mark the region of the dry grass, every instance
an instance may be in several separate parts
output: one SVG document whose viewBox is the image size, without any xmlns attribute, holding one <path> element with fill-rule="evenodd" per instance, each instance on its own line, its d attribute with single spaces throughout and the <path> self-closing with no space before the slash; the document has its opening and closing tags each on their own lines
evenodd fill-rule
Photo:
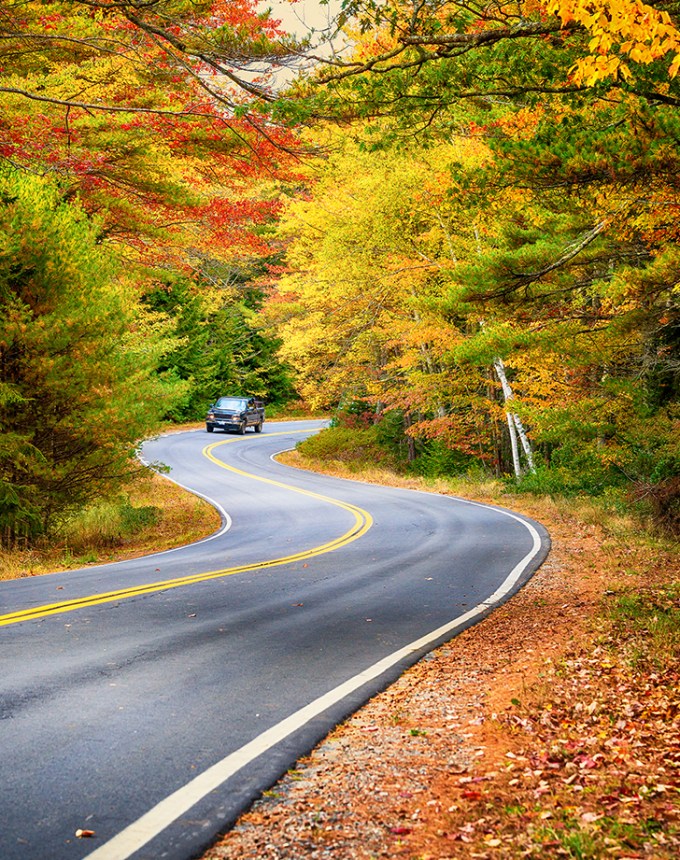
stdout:
<svg viewBox="0 0 680 860">
<path fill-rule="evenodd" d="M 11 579 L 70 569 L 96 563 L 105 563 L 152 553 L 195 541 L 216 531 L 220 525 L 220 517 L 212 506 L 161 476 L 152 474 L 139 481 L 124 498 L 94 506 L 66 527 L 63 533 L 56 542 L 24 550 L 0 551 L 0 579 Z M 120 528 L 120 512 L 123 507 L 134 513 L 150 512 L 149 517 L 138 517 L 137 527 L 131 528 Z"/>
</svg>

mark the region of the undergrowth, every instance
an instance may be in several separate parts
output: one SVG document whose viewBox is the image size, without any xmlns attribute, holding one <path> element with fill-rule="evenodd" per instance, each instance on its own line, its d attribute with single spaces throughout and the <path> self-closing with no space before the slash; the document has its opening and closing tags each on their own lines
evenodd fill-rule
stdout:
<svg viewBox="0 0 680 860">
<path fill-rule="evenodd" d="M 220 519 L 213 507 L 157 474 L 147 476 L 131 487 L 128 495 L 119 495 L 90 506 L 63 524 L 58 532 L 30 548 L 0 551 L 0 579 L 10 579 L 84 566 L 154 552 L 197 540 L 215 531 L 220 526 Z"/>
</svg>

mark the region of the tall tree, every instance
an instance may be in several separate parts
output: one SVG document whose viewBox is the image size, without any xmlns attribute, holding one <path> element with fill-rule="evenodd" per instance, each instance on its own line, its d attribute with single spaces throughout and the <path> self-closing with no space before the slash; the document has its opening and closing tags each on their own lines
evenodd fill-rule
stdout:
<svg viewBox="0 0 680 860">
<path fill-rule="evenodd" d="M 155 312 L 162 314 L 171 322 L 175 346 L 164 356 L 158 371 L 188 383 L 183 400 L 168 408 L 167 417 L 179 421 L 203 419 L 208 406 L 225 393 L 244 393 L 256 395 L 271 404 L 284 402 L 294 395 L 289 369 L 277 359 L 276 351 L 280 343 L 277 337 L 264 331 L 259 313 L 266 292 L 259 286 L 257 268 L 232 268 L 231 272 L 221 271 L 221 280 L 227 285 L 215 290 L 204 283 L 174 278 L 155 284 L 143 297 L 143 303 Z"/>
<path fill-rule="evenodd" d="M 0 377 L 0 537 L 7 542 L 45 532 L 66 513 L 120 484 L 135 470 L 134 452 L 137 441 L 155 427 L 159 417 L 182 393 L 182 386 L 158 377 L 155 372 L 165 346 L 158 322 L 143 314 L 130 295 L 113 257 L 98 244 L 98 232 L 80 208 L 61 202 L 56 184 L 4 169 L 0 175 Z"/>
</svg>

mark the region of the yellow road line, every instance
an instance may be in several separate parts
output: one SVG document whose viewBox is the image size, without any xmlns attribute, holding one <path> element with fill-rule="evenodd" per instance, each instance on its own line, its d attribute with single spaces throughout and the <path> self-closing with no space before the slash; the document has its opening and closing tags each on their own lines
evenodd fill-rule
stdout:
<svg viewBox="0 0 680 860">
<path fill-rule="evenodd" d="M 222 462 L 213 455 L 212 451 L 219 446 L 241 440 L 229 439 L 206 446 L 202 453 L 219 467 L 254 480 L 282 488 L 329 503 L 348 511 L 354 516 L 354 522 L 349 530 L 339 537 L 313 548 L 278 558 L 177 578 L 92 595 L 72 600 L 38 606 L 6 614 L 0 616 L 0 627 L 102 604 L 119 601 L 145 594 L 168 590 L 248 571 L 264 569 L 309 559 L 335 550 L 347 545 L 365 534 L 373 523 L 371 515 L 359 507 L 330 497 L 246 472 Z M 289 431 L 284 433 L 267 435 L 288 435 Z"/>
</svg>

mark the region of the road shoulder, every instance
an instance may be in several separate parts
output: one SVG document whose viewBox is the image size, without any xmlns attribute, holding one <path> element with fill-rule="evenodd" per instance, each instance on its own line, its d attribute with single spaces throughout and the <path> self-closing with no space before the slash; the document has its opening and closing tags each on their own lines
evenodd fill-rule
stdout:
<svg viewBox="0 0 680 860">
<path fill-rule="evenodd" d="M 678 853 L 677 819 L 663 755 L 638 753 L 622 767 L 641 771 L 640 779 L 614 793 L 605 776 L 606 752 L 628 738 L 626 715 L 618 721 L 620 731 L 600 731 L 600 740 L 588 738 L 612 689 L 608 658 L 597 651 L 599 615 L 617 589 L 635 586 L 635 577 L 659 576 L 659 582 L 673 579 L 673 557 L 651 561 L 648 549 L 612 543 L 597 525 L 587 525 L 556 510 L 546 520 L 546 508 L 524 503 L 519 511 L 542 521 L 551 534 L 552 550 L 543 566 L 517 595 L 477 625 L 427 656 L 338 728 L 244 814 L 230 832 L 203 856 L 203 860 L 313 860 L 330 857 L 352 860 L 375 858 L 513 857 L 546 855 L 671 858 Z M 562 733 L 584 746 L 572 755 L 551 753 Z M 584 689 L 572 685 L 564 692 L 563 666 L 577 666 Z M 603 830 L 607 816 L 631 821 L 627 830 Z M 588 855 L 572 854 L 573 839 L 592 847 Z M 570 714 L 573 732 L 559 730 L 560 714 Z M 657 821 L 644 842 L 645 820 Z"/>
</svg>

